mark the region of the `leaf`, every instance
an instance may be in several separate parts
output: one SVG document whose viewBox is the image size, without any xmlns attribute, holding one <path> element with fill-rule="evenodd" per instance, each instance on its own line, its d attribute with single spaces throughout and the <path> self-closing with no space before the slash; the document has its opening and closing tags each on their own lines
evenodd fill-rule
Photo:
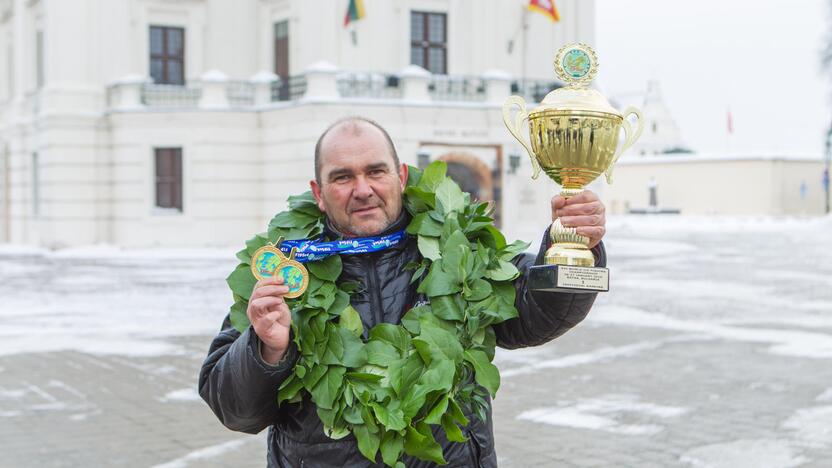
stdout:
<svg viewBox="0 0 832 468">
<path fill-rule="evenodd" d="M 455 276 L 447 273 L 443 270 L 440 263 L 434 262 L 431 266 L 428 274 L 417 289 L 417 292 L 425 294 L 429 297 L 442 296 L 456 293 L 461 291 L 461 282 L 455 278 Z"/>
<path fill-rule="evenodd" d="M 427 258 L 434 261 L 439 260 L 441 256 L 439 245 L 439 239 L 434 237 L 428 237 L 419 235 L 418 238 L 418 246 L 419 250 L 423 257 Z"/>
<path fill-rule="evenodd" d="M 464 358 L 467 362 L 471 363 L 475 370 L 475 379 L 477 383 L 485 388 L 493 397 L 496 393 L 500 384 L 500 377 L 498 369 L 489 360 L 487 356 L 484 352 L 475 350 L 466 350 L 464 353 Z"/>
<path fill-rule="evenodd" d="M 488 246 L 497 250 L 504 248 L 506 245 L 506 240 L 502 233 L 498 229 L 492 225 L 485 228 L 490 235 L 485 238 L 491 241 L 487 243 Z"/>
<path fill-rule="evenodd" d="M 527 250 L 530 245 L 530 243 L 517 240 L 511 244 L 507 245 L 497 253 L 499 259 L 507 261 L 510 261 L 518 255 L 523 253 Z"/>
<path fill-rule="evenodd" d="M 317 221 L 318 217 L 306 214 L 296 211 L 285 211 L 279 213 L 273 217 L 269 224 L 269 229 L 278 228 L 290 229 L 304 227 Z"/>
<path fill-rule="evenodd" d="M 392 389 L 400 396 L 406 392 L 417 381 L 424 371 L 424 365 L 419 355 L 414 353 L 406 358 L 391 363 L 389 367 L 389 379 Z"/>
<path fill-rule="evenodd" d="M 447 164 L 443 161 L 437 160 L 430 163 L 424 170 L 418 183 L 418 187 L 432 192 L 437 190 L 441 183 L 446 180 Z"/>
<path fill-rule="evenodd" d="M 440 360 L 447 359 L 455 363 L 461 362 L 463 350 L 458 337 L 438 327 L 428 324 L 422 323 L 421 328 L 421 333 L 418 337 L 413 339 L 413 343 L 419 352 L 425 362 L 428 362 L 438 358 Z"/>
<path fill-rule="evenodd" d="M 484 299 L 492 293 L 492 289 L 491 285 L 488 281 L 481 279 L 476 279 L 470 282 L 467 294 L 465 294 L 465 298 L 469 301 L 479 301 Z"/>
<path fill-rule="evenodd" d="M 429 425 L 420 422 L 416 427 L 408 426 L 406 432 L 404 444 L 404 451 L 408 454 L 424 460 L 428 460 L 438 464 L 445 465 L 447 463 L 443 457 L 442 447 L 438 444 L 434 438 Z"/>
<path fill-rule="evenodd" d="M 257 281 L 248 265 L 238 265 L 237 267 L 226 279 L 227 283 L 233 292 L 247 301 L 250 297 Z"/>
<path fill-rule="evenodd" d="M 388 343 L 393 346 L 401 352 L 406 351 L 410 345 L 410 337 L 405 330 L 395 325 L 388 323 L 381 323 L 371 328 L 369 335 L 369 340 L 379 340 Z"/>
<path fill-rule="evenodd" d="M 440 399 L 428 413 L 423 421 L 429 424 L 440 424 L 441 418 L 445 413 L 447 409 L 448 405 L 448 395 L 445 395 Z"/>
<path fill-rule="evenodd" d="M 452 416 L 453 420 L 463 426 L 468 426 L 469 421 L 459 406 L 455 399 L 451 398 L 449 400 L 448 413 Z"/>
<path fill-rule="evenodd" d="M 419 213 L 413 217 L 413 219 L 409 224 L 407 228 L 407 232 L 413 235 L 417 235 L 439 237 L 442 232 L 442 225 L 430 217 L 428 213 Z"/>
<path fill-rule="evenodd" d="M 243 333 L 250 326 L 250 322 L 246 312 L 247 308 L 247 302 L 237 301 L 230 309 L 230 321 L 232 325 L 238 332 Z"/>
<path fill-rule="evenodd" d="M 332 255 L 330 256 L 318 261 L 307 263 L 306 265 L 309 272 L 318 278 L 325 281 L 335 282 L 342 271 L 342 263 L 339 255 Z"/>
<path fill-rule="evenodd" d="M 464 317 L 463 311 L 460 305 L 457 301 L 457 295 L 448 295 L 446 296 L 440 296 L 431 298 L 431 308 L 436 316 L 445 320 L 462 321 Z"/>
<path fill-rule="evenodd" d="M 383 367 L 387 367 L 391 362 L 401 358 L 399 351 L 392 345 L 386 342 L 379 340 L 370 340 L 365 346 L 367 353 L 367 362 L 376 365 Z"/>
<path fill-rule="evenodd" d="M 388 409 L 387 407 L 374 403 L 371 406 L 376 417 L 381 424 L 389 431 L 398 431 L 404 429 L 407 425 L 404 419 L 404 415 L 397 405 Z"/>
<path fill-rule="evenodd" d="M 485 271 L 485 276 L 496 281 L 506 281 L 515 279 L 519 276 L 519 272 L 514 264 L 504 260 L 498 260 L 497 265 Z"/>
<path fill-rule="evenodd" d="M 436 203 L 442 207 L 445 213 L 455 212 L 459 212 L 463 211 L 465 204 L 465 199 L 463 193 L 457 184 L 451 178 L 445 178 L 436 189 L 435 192 Z"/>
<path fill-rule="evenodd" d="M 341 290 L 336 290 L 334 299 L 331 305 L 327 308 L 327 312 L 332 316 L 340 316 L 348 308 L 350 308 L 350 298 L 349 294 Z M 359 317 L 359 324 L 360 322 L 360 315 Z M 362 327 L 362 334 L 363 332 L 363 325 Z"/>
<path fill-rule="evenodd" d="M 360 452 L 371 462 L 375 462 L 380 442 L 380 435 L 369 431 L 367 425 L 357 425 L 353 427 L 353 432 L 357 440 L 357 444 Z"/>
<path fill-rule="evenodd" d="M 343 309 L 340 315 L 339 326 L 352 332 L 356 336 L 361 336 L 363 333 L 363 325 L 360 317 L 357 311 L 350 305 L 349 305 Z"/>
<path fill-rule="evenodd" d="M 298 393 L 303 387 L 303 383 L 301 379 L 296 377 L 292 375 L 283 382 L 280 387 L 278 391 L 278 402 L 290 400 L 295 397 Z"/>
<path fill-rule="evenodd" d="M 449 441 L 462 443 L 467 441 L 467 439 L 459 428 L 455 423 L 451 415 L 446 413 L 441 416 L 441 425 L 445 432 L 446 436 Z"/>
<path fill-rule="evenodd" d="M 383 436 L 380 448 L 383 462 L 389 466 L 394 466 L 399 459 L 402 451 L 403 451 L 404 437 L 393 431 L 387 431 Z"/>
<path fill-rule="evenodd" d="M 322 379 L 328 370 L 328 366 L 324 365 L 315 365 L 310 367 L 308 372 L 306 374 L 302 379 L 304 387 L 308 389 L 315 387 Z"/>
<path fill-rule="evenodd" d="M 335 402 L 338 398 L 342 389 L 344 376 L 346 369 L 341 366 L 330 366 L 325 374 L 310 392 L 314 399 L 314 403 L 319 407 L 326 409 L 332 409 Z"/>
</svg>

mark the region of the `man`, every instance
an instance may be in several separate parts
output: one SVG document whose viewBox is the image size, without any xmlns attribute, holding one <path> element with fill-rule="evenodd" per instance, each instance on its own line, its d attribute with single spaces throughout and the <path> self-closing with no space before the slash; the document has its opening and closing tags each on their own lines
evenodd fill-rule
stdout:
<svg viewBox="0 0 832 468">
<path fill-rule="evenodd" d="M 292 372 L 299 353 L 291 339 L 291 313 L 282 296 L 289 291 L 278 279 L 259 281 L 254 288 L 246 311 L 252 325 L 243 334 L 237 333 L 226 317 L 221 333 L 214 339 L 200 375 L 199 392 L 224 425 L 233 430 L 255 434 L 268 427 L 268 467 L 360 467 L 375 466 L 360 454 L 353 435 L 337 441 L 330 439 L 324 434 L 313 403 L 307 399 L 299 403 L 277 405 L 277 388 Z M 390 137 L 378 124 L 367 119 L 353 117 L 336 122 L 321 135 L 315 147 L 315 179 L 310 184 L 319 208 L 327 217 L 326 236 L 331 239 L 385 235 L 405 228 L 410 220 L 403 207 L 402 194 L 408 175 L 407 166 L 400 164 Z M 343 271 L 338 281 L 358 281 L 365 287 L 351 297 L 351 303 L 360 315 L 366 330 L 381 322 L 398 323 L 405 312 L 421 299 L 410 281 L 411 273 L 403 268 L 408 262 L 421 260 L 415 237 L 407 237 L 404 242 L 375 253 L 342 255 Z M 543 253 L 550 243 L 546 234 L 536 259 L 530 255 L 520 255 L 514 261 L 522 275 L 516 280 L 518 317 L 495 326 L 498 345 L 507 349 L 543 344 L 561 335 L 586 317 L 596 294 L 578 294 L 531 292 L 526 287 L 528 267 L 542 263 Z M 605 231 L 604 207 L 594 193 L 585 192 L 568 200 L 557 197 L 552 198 L 552 219 L 559 218 L 564 225 L 577 227 L 578 233 L 588 237 L 599 266 L 605 266 L 606 258 L 601 240 Z M 481 467 L 497 466 L 490 410 L 486 422 L 468 414 L 471 423 L 464 429 L 469 440 L 465 443 L 449 443 L 441 431 L 433 431 L 450 466 Z M 407 457 L 404 461 L 408 467 L 428 467 L 434 464 Z"/>
</svg>

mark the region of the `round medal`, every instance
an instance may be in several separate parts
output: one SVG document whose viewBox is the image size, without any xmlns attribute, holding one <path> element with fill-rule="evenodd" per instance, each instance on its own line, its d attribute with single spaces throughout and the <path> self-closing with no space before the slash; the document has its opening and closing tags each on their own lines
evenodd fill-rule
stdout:
<svg viewBox="0 0 832 468">
<path fill-rule="evenodd" d="M 300 263 L 295 260 L 290 259 L 286 259 L 278 265 L 275 272 L 275 276 L 281 277 L 285 285 L 289 286 L 289 292 L 283 296 L 289 298 L 295 298 L 300 296 L 306 291 L 309 280 L 309 275 L 305 267 Z"/>
</svg>

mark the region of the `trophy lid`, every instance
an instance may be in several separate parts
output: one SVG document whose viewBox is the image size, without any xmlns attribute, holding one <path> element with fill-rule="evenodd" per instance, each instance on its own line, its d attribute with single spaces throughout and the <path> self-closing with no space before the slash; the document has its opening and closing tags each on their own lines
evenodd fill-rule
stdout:
<svg viewBox="0 0 832 468">
<path fill-rule="evenodd" d="M 540 104 L 532 113 L 536 113 L 550 110 L 587 111 L 600 112 L 622 116 L 602 94 L 589 86 L 597 73 L 598 65 L 597 55 L 591 47 L 583 43 L 572 43 L 564 46 L 558 51 L 554 63 L 556 73 L 561 80 L 567 84 L 565 87 L 554 90 L 547 94 Z"/>
</svg>

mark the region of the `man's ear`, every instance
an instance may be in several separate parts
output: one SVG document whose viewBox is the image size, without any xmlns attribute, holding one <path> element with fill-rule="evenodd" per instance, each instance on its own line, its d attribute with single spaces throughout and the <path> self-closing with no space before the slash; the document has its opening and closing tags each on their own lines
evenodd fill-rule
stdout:
<svg viewBox="0 0 832 468">
<path fill-rule="evenodd" d="M 408 168 L 407 164 L 401 164 L 401 166 L 399 172 L 400 181 L 402 189 L 403 191 L 405 187 L 406 187 L 408 178 Z"/>
<path fill-rule="evenodd" d="M 321 188 L 315 179 L 310 181 L 310 187 L 317 204 L 317 205 L 321 212 L 325 213 L 326 212 L 321 193 Z"/>
</svg>

